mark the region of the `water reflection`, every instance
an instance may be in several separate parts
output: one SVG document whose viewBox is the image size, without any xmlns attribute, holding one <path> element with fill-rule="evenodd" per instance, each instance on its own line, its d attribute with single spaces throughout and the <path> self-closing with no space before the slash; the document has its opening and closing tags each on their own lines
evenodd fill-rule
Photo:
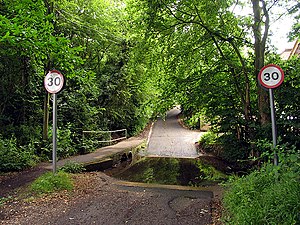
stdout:
<svg viewBox="0 0 300 225">
<path fill-rule="evenodd" d="M 213 167 L 202 163 L 199 159 L 175 158 L 144 158 L 126 170 L 121 172 L 117 170 L 106 171 L 108 174 L 120 179 L 130 181 L 136 182 L 153 183 L 163 184 L 193 186 L 202 186 L 212 184 L 220 181 L 225 179 L 226 175 L 217 170 Z"/>
</svg>

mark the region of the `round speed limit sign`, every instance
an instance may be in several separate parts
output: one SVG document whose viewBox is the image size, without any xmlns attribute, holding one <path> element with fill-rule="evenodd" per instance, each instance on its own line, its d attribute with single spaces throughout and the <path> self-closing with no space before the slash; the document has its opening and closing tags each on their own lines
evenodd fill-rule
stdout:
<svg viewBox="0 0 300 225">
<path fill-rule="evenodd" d="M 44 81 L 44 85 L 46 89 L 48 92 L 53 94 L 57 93 L 63 88 L 64 84 L 64 78 L 62 74 L 58 71 L 56 70 L 52 70 L 45 76 Z"/>
<path fill-rule="evenodd" d="M 266 88 L 271 89 L 275 88 L 281 85 L 284 79 L 284 73 L 282 69 L 278 66 L 273 64 L 271 64 L 264 66 L 260 71 L 258 77 L 259 81 L 262 86 Z"/>
</svg>

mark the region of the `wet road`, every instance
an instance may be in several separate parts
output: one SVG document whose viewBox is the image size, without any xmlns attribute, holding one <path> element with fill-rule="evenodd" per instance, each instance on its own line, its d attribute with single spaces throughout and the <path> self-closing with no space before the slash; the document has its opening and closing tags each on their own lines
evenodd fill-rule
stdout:
<svg viewBox="0 0 300 225">
<path fill-rule="evenodd" d="M 174 108 L 167 113 L 167 116 L 165 121 L 160 118 L 156 121 L 151 132 L 149 141 L 146 155 L 149 156 L 170 157 L 185 158 L 195 158 L 199 155 L 196 150 L 195 146 L 195 142 L 198 141 L 201 135 L 201 132 L 193 131 L 183 128 L 178 122 L 177 116 L 180 112 L 179 108 Z"/>
</svg>

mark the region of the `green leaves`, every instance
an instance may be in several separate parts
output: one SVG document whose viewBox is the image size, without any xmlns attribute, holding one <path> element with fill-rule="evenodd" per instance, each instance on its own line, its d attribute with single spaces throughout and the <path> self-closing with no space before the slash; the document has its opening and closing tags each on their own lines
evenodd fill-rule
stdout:
<svg viewBox="0 0 300 225">
<path fill-rule="evenodd" d="M 244 28 L 249 25 L 249 21 L 235 16 L 228 8 L 231 2 L 222 0 L 214 1 L 181 1 L 169 0 L 159 1 L 137 0 L 117 1 L 95 0 L 62 0 L 14 1 L 2 0 L 0 10 L 0 68 L 2 76 L 2 84 L 0 88 L 0 132 L 9 137 L 11 133 L 17 133 L 19 144 L 28 144 L 30 139 L 38 139 L 43 114 L 42 107 L 45 93 L 42 82 L 45 73 L 54 67 L 63 73 L 67 81 L 66 87 L 60 95 L 59 108 L 61 113 L 59 119 L 61 126 L 66 128 L 61 132 L 68 138 L 63 140 L 62 156 L 76 152 L 81 144 L 79 129 L 103 130 L 125 128 L 132 134 L 143 128 L 150 117 L 159 113 L 163 113 L 175 104 L 180 104 L 193 121 L 193 115 L 204 115 L 218 131 L 248 141 L 250 136 L 248 130 L 249 124 L 256 123 L 257 109 L 256 78 L 254 74 L 252 54 L 246 55 L 243 50 L 249 45 Z M 294 75 L 289 78 L 289 90 L 282 95 L 291 96 L 299 88 L 298 78 Z M 287 100 L 284 104 L 278 100 L 279 105 L 284 105 L 284 113 L 291 106 L 296 113 L 298 107 Z M 29 132 L 23 132 L 25 126 Z M 289 65 L 289 69 L 297 65 Z M 71 149 L 72 144 L 77 149 Z"/>
<path fill-rule="evenodd" d="M 58 105 L 59 111 L 59 156 L 64 157 L 82 151 L 82 130 L 105 130 L 125 128 L 132 134 L 143 128 L 152 114 L 147 101 L 152 98 L 149 78 L 138 72 L 144 70 L 142 65 L 136 66 L 135 60 L 130 61 L 134 54 L 130 52 L 137 42 L 125 39 L 131 37 L 127 28 L 125 4 L 117 1 L 96 0 L 84 1 L 64 1 L 40 0 L 36 1 L 20 0 L 14 1 L 2 0 L 0 8 L 0 68 L 2 76 L 2 84 L 0 88 L 0 132 L 8 139 L 12 134 L 18 137 L 15 148 L 27 144 L 32 140 L 40 142 L 41 138 L 41 126 L 43 115 L 46 123 L 52 121 L 47 121 L 47 116 L 51 111 L 51 106 L 48 113 L 48 97 L 44 98 L 43 77 L 49 70 L 54 68 L 60 70 L 66 79 L 66 87 L 60 94 Z M 38 143 L 36 154 L 44 155 L 50 153 L 44 147 L 50 143 Z M 41 110 L 44 104 L 44 112 Z"/>
<path fill-rule="evenodd" d="M 22 170 L 35 165 L 37 160 L 37 158 L 34 154 L 34 150 L 33 145 L 32 143 L 26 146 L 21 146 L 23 147 L 18 146 L 17 143 L 16 138 L 4 139 L 0 134 L 0 171 L 5 171 L 3 172 L 12 171 L 17 171 Z"/>
</svg>

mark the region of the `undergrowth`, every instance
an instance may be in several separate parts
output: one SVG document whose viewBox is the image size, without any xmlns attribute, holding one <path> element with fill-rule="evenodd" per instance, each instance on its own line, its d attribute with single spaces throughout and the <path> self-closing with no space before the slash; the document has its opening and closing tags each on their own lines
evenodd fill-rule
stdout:
<svg viewBox="0 0 300 225">
<path fill-rule="evenodd" d="M 4 139 L 0 134 L 0 171 L 4 172 L 13 171 L 19 171 L 35 165 L 38 160 L 37 156 L 35 156 L 33 143 L 31 143 L 25 146 L 18 146 L 16 137 L 13 137 L 9 139 Z"/>
<path fill-rule="evenodd" d="M 63 171 L 67 173 L 81 173 L 85 171 L 86 170 L 83 165 L 82 165 L 79 163 L 71 161 L 68 161 L 61 169 L 60 167 L 60 171 Z"/>
<path fill-rule="evenodd" d="M 264 165 L 260 170 L 254 171 L 248 175 L 240 178 L 232 178 L 227 184 L 227 190 L 224 195 L 223 204 L 225 211 L 223 218 L 223 222 L 226 224 L 237 224 L 241 225 L 246 224 L 260 225 L 269 224 L 278 224 L 285 225 L 300 224 L 300 161 L 299 152 L 297 153 L 287 155 L 283 158 L 280 159 L 282 163 L 278 166 L 275 166 L 269 163 Z"/>
<path fill-rule="evenodd" d="M 46 173 L 41 176 L 34 181 L 31 185 L 30 188 L 34 193 L 39 194 L 53 193 L 53 192 L 65 190 L 72 190 L 73 188 L 73 182 L 69 174 L 65 172 L 61 171 L 59 171 L 59 172 L 55 174 L 51 172 Z"/>
</svg>

